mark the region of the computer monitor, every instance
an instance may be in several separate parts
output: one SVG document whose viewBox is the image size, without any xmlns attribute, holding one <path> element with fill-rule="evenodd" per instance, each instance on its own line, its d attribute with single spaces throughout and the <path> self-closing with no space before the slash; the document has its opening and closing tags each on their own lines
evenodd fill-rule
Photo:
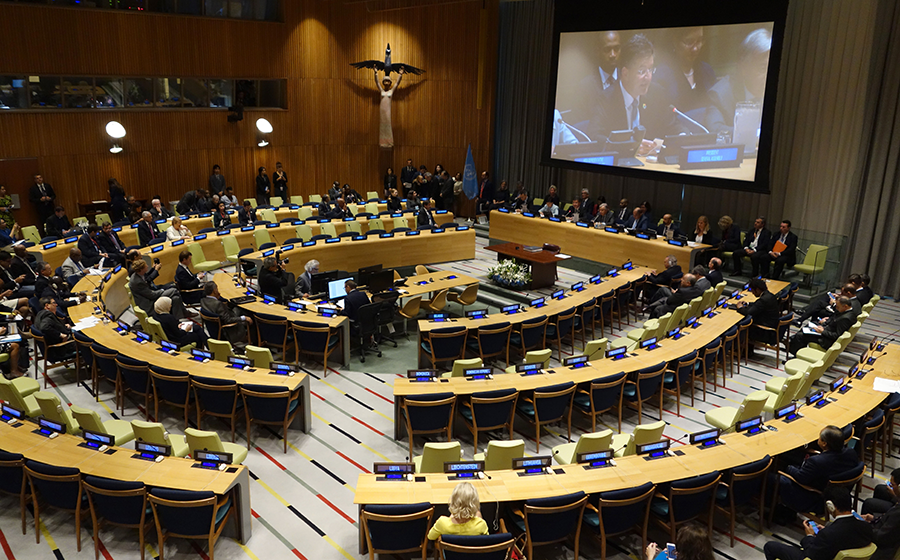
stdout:
<svg viewBox="0 0 900 560">
<path fill-rule="evenodd" d="M 327 291 L 328 283 L 338 278 L 338 270 L 330 270 L 332 271 L 320 272 L 312 275 L 311 280 L 311 291 L 315 294 L 322 293 Z"/>
<path fill-rule="evenodd" d="M 394 279 L 394 273 L 393 269 L 385 269 L 372 273 L 369 278 L 368 288 L 371 293 L 377 293 L 385 291 L 392 287 Z"/>
<path fill-rule="evenodd" d="M 372 275 L 374 273 L 382 270 L 383 266 L 382 264 L 378 264 L 360 268 L 358 272 L 359 285 L 364 286 L 368 286 Z"/>
<path fill-rule="evenodd" d="M 346 279 L 337 279 L 328 282 L 327 286 L 328 298 L 330 300 L 338 300 L 344 298 L 347 294 L 346 295 L 345 285 Z"/>
</svg>

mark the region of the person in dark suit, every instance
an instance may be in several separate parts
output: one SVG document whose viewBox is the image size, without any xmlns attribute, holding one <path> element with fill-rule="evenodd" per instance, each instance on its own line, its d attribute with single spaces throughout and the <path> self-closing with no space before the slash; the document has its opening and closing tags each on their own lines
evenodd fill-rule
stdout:
<svg viewBox="0 0 900 560">
<path fill-rule="evenodd" d="M 707 92 L 716 82 L 715 72 L 709 64 L 699 58 L 704 45 L 704 31 L 702 27 L 684 27 L 673 30 L 671 34 L 671 52 L 658 67 L 653 81 L 661 86 L 665 93 L 665 97 L 682 112 L 691 113 L 695 111 L 699 113 L 689 115 L 697 120 L 701 120 L 709 103 L 709 98 Z M 696 125 L 692 125 L 692 132 L 703 132 Z"/>
<path fill-rule="evenodd" d="M 221 167 L 217 164 L 215 164 L 212 169 L 212 173 L 208 180 L 208 188 L 210 192 L 222 195 L 226 188 L 226 183 L 224 175 L 221 172 Z"/>
<path fill-rule="evenodd" d="M 89 267 L 98 264 L 101 259 L 105 259 L 110 256 L 102 247 L 98 239 L 99 227 L 95 224 L 91 224 L 88 228 L 86 233 L 81 235 L 77 244 L 82 256 L 82 264 Z"/>
<path fill-rule="evenodd" d="M 644 34 L 636 34 L 622 46 L 618 59 L 619 80 L 618 87 L 609 87 L 600 94 L 590 114 L 589 123 L 583 131 L 594 141 L 599 141 L 609 136 L 611 131 L 632 130 L 638 127 L 646 128 L 646 133 L 642 148 L 647 149 L 653 146 L 652 139 L 689 132 L 684 126 L 677 122 L 675 113 L 669 109 L 669 103 L 662 88 L 652 82 L 654 70 L 654 47 Z"/>
<path fill-rule="evenodd" d="M 759 278 L 752 278 L 749 283 L 750 292 L 758 299 L 752 303 L 743 302 L 737 310 L 741 315 L 753 317 L 753 322 L 749 334 L 750 339 L 770 344 L 774 341 L 774 332 L 759 328 L 764 326 L 773 329 L 777 329 L 779 319 L 781 314 L 777 298 L 768 289 L 766 282 Z M 753 356 L 753 345 L 749 345 L 749 357 Z"/>
<path fill-rule="evenodd" d="M 200 302 L 202 311 L 210 315 L 218 316 L 223 327 L 220 336 L 234 345 L 243 346 L 247 340 L 248 325 L 252 325 L 252 318 L 235 314 L 227 302 L 222 300 L 217 286 L 215 282 L 210 281 L 203 284 L 203 297 Z"/>
<path fill-rule="evenodd" d="M 861 285 L 857 289 L 857 297 L 861 304 L 864 305 L 870 301 L 875 294 L 869 285 L 871 281 L 870 276 L 864 272 L 860 277 Z"/>
<path fill-rule="evenodd" d="M 160 234 L 150 212 L 145 210 L 142 214 L 142 219 L 137 222 L 137 228 L 139 243 L 141 247 L 147 247 L 152 240 L 160 236 Z"/>
<path fill-rule="evenodd" d="M 252 225 L 257 220 L 256 211 L 251 205 L 250 200 L 244 200 L 242 207 L 238 211 L 238 217 L 239 223 L 243 226 Z"/>
<path fill-rule="evenodd" d="M 190 266 L 192 259 L 192 253 L 188 250 L 183 250 L 179 255 L 179 264 L 176 270 L 174 279 L 176 287 L 179 291 L 183 302 L 191 305 L 199 303 L 202 295 L 199 291 L 201 287 L 201 282 L 197 275 L 190 270 Z"/>
<path fill-rule="evenodd" d="M 799 466 L 789 465 L 782 469 L 790 478 L 774 473 L 770 473 L 771 487 L 778 485 L 781 504 L 796 512 L 815 511 L 821 509 L 821 496 L 801 488 L 794 483 L 819 490 L 824 490 L 832 477 L 847 472 L 861 463 L 855 450 L 845 447 L 842 429 L 832 425 L 822 428 L 817 444 L 822 453 L 808 455 Z"/>
<path fill-rule="evenodd" d="M 779 279 L 785 266 L 793 266 L 796 262 L 796 251 L 798 243 L 798 239 L 797 235 L 791 232 L 791 224 L 790 220 L 783 220 L 780 226 L 779 235 L 773 236 L 768 252 L 759 257 L 760 271 L 763 276 L 773 279 Z M 779 242 L 787 246 L 780 251 L 775 251 L 775 245 Z M 769 265 L 774 262 L 772 274 L 773 275 L 769 276 Z"/>
<path fill-rule="evenodd" d="M 649 228 L 649 223 L 647 218 L 640 207 L 635 207 L 631 216 L 625 224 L 625 229 L 640 230 L 644 230 Z"/>
<path fill-rule="evenodd" d="M 872 543 L 874 535 L 873 527 L 865 521 L 855 518 L 850 491 L 845 487 L 829 487 L 824 490 L 824 497 L 827 501 L 829 511 L 834 517 L 833 521 L 824 527 L 820 526 L 813 527 L 808 524 L 814 521 L 804 523 L 805 536 L 798 546 L 779 541 L 770 541 L 765 544 L 764 549 L 766 560 L 802 560 L 806 558 L 813 560 L 832 560 L 839 551 L 865 547 Z"/>
<path fill-rule="evenodd" d="M 182 328 L 180 322 L 172 313 L 173 302 L 171 298 L 166 296 L 160 296 L 154 303 L 152 318 L 159 322 L 168 340 L 175 343 L 180 347 L 193 343 L 199 348 L 206 348 L 208 337 L 201 327 L 195 323 L 189 321 L 187 329 Z"/>
<path fill-rule="evenodd" d="M 597 72 L 591 72 L 571 88 L 560 88 L 556 109 L 560 111 L 567 123 L 577 127 L 584 124 L 589 118 L 592 107 L 591 103 L 601 95 L 603 91 L 617 85 L 619 74 L 617 63 L 621 48 L 620 34 L 616 31 L 610 31 L 602 34 L 598 41 L 598 47 Z"/>
<path fill-rule="evenodd" d="M 601 203 L 598 208 L 597 214 L 593 217 L 593 223 L 598 227 L 612 226 L 615 225 L 615 215 L 606 203 Z"/>
<path fill-rule="evenodd" d="M 124 252 L 125 246 L 121 241 L 109 222 L 105 222 L 102 227 L 96 238 L 102 252 L 106 254 L 109 259 L 115 264 L 124 264 Z"/>
<path fill-rule="evenodd" d="M 656 270 L 652 270 L 648 276 L 647 281 L 643 290 L 643 300 L 652 301 L 658 290 L 662 287 L 671 287 L 674 280 L 680 279 L 683 274 L 681 266 L 677 262 L 677 258 L 673 255 L 667 255 L 664 260 L 664 270 L 658 274 Z"/>
<path fill-rule="evenodd" d="M 196 315 L 186 312 L 177 288 L 158 288 L 151 285 L 149 278 L 149 267 L 143 259 L 137 259 L 131 263 L 129 284 L 135 304 L 149 314 L 153 313 L 153 304 L 159 297 L 166 296 L 172 298 L 172 309 L 177 318 L 192 317 Z"/>
<path fill-rule="evenodd" d="M 214 227 L 218 230 L 225 230 L 232 222 L 227 210 L 226 205 L 223 201 L 219 201 L 216 210 L 213 214 L 213 219 Z"/>
<path fill-rule="evenodd" d="M 298 296 L 305 297 L 312 293 L 312 275 L 319 273 L 319 261 L 313 259 L 307 262 L 304 267 L 304 272 L 298 277 L 295 291 Z"/>
<path fill-rule="evenodd" d="M 713 257 L 709 263 L 709 271 L 706 276 L 712 286 L 715 287 L 720 283 L 724 281 L 724 278 L 721 272 L 722 260 L 717 257 Z"/>
<path fill-rule="evenodd" d="M 357 321 L 359 308 L 367 304 L 371 303 L 369 298 L 366 293 L 359 290 L 356 283 L 352 280 L 347 280 L 344 285 L 346 293 L 343 314 L 347 316 L 351 321 Z"/>
<path fill-rule="evenodd" d="M 359 193 L 354 189 L 350 187 L 350 185 L 345 183 L 342 188 L 341 192 L 341 196 L 338 198 L 343 198 L 347 204 L 364 204 L 365 200 L 360 193 Z"/>
<path fill-rule="evenodd" d="M 819 322 L 833 315 L 835 311 L 835 304 L 838 298 L 842 296 L 847 297 L 850 301 L 853 312 L 856 317 L 860 314 L 862 305 L 857 296 L 857 292 L 853 283 L 849 282 L 840 287 L 842 288 L 833 292 L 827 292 L 815 297 L 804 309 L 803 314 L 795 321 L 798 325 L 807 320 Z"/>
<path fill-rule="evenodd" d="M 149 210 L 152 216 L 154 221 L 162 219 L 168 219 L 174 217 L 174 214 L 164 206 L 162 204 L 161 200 L 157 198 L 151 199 L 151 206 Z"/>
<path fill-rule="evenodd" d="M 402 212 L 402 201 L 396 188 L 394 188 L 389 191 L 389 196 L 387 197 L 386 208 L 389 212 L 395 213 Z"/>
<path fill-rule="evenodd" d="M 510 194 L 508 186 L 508 182 L 504 180 L 501 182 L 498 190 L 494 192 L 491 203 L 487 208 L 487 212 L 501 208 L 507 208 L 510 201 Z"/>
<path fill-rule="evenodd" d="M 814 335 L 801 332 L 794 335 L 790 341 L 789 352 L 794 355 L 801 349 L 813 342 L 826 349 L 834 343 L 840 335 L 847 331 L 854 323 L 856 319 L 852 307 L 850 298 L 842 295 L 835 304 L 835 314 L 828 318 L 823 324 L 812 327 L 818 334 Z"/>
<path fill-rule="evenodd" d="M 650 305 L 650 312 L 651 318 L 658 318 L 670 312 L 674 311 L 677 307 L 703 295 L 703 291 L 696 286 L 697 278 L 694 274 L 683 274 L 680 287 L 667 297 L 659 299 Z"/>
<path fill-rule="evenodd" d="M 321 202 L 317 205 L 318 216 L 326 218 L 331 214 L 332 208 L 330 203 L 331 197 L 326 194 L 322 195 Z"/>
<path fill-rule="evenodd" d="M 422 200 L 422 205 L 417 215 L 417 224 L 419 227 L 427 225 L 433 228 L 437 226 L 431 207 L 431 200 L 426 198 Z"/>
<path fill-rule="evenodd" d="M 38 266 L 38 277 L 35 283 L 35 290 L 34 295 L 39 298 L 48 297 L 54 298 L 58 306 L 58 314 L 64 317 L 68 317 L 67 308 L 84 302 L 86 298 L 84 294 L 78 294 L 76 301 L 68 301 L 73 295 L 64 279 L 54 275 L 53 267 L 48 263 L 44 262 Z"/>
<path fill-rule="evenodd" d="M 682 237 L 683 233 L 679 229 L 673 222 L 673 216 L 670 214 L 664 214 L 662 221 L 663 222 L 656 227 L 657 234 L 668 239 L 672 239 L 676 237 Z"/>
<path fill-rule="evenodd" d="M 483 171 L 481 175 L 481 180 L 478 189 L 478 202 L 477 211 L 480 213 L 486 213 L 493 202 L 495 191 L 493 182 L 490 179 L 490 175 L 487 171 Z"/>
<path fill-rule="evenodd" d="M 863 519 L 872 524 L 873 534 L 873 541 L 878 548 L 870 560 L 891 560 L 900 546 L 900 469 L 894 469 L 891 474 L 890 483 L 876 487 L 876 495 L 879 488 L 883 488 L 885 493 L 889 494 L 889 500 L 885 500 L 886 509 L 870 510 L 876 513 L 883 513 L 878 517 L 867 511 L 866 504 L 873 500 L 879 500 L 877 497 L 867 499 L 863 506 Z"/>
<path fill-rule="evenodd" d="M 176 209 L 179 215 L 185 215 L 199 212 L 198 205 L 198 201 L 203 197 L 203 193 L 202 189 L 195 189 L 186 192 L 177 204 Z"/>
<path fill-rule="evenodd" d="M 12 265 L 12 255 L 4 251 L 0 251 L 0 292 L 11 291 L 11 295 L 19 297 L 29 298 L 34 295 L 34 285 L 26 285 L 26 278 L 25 274 L 16 275 Z"/>
<path fill-rule="evenodd" d="M 24 286 L 34 286 L 39 274 L 33 268 L 36 263 L 35 257 L 29 253 L 23 245 L 18 245 L 13 248 L 14 255 L 11 260 L 10 269 L 11 274 L 16 278 L 23 278 L 19 283 Z"/>
<path fill-rule="evenodd" d="M 346 203 L 343 198 L 338 198 L 334 207 L 331 211 L 327 216 L 328 218 L 333 219 L 341 219 L 346 218 L 353 217 L 353 213 L 349 207 Z"/>
<path fill-rule="evenodd" d="M 72 226 L 62 206 L 57 206 L 54 211 L 54 214 L 49 217 L 44 224 L 45 234 L 48 236 L 53 236 L 61 238 L 72 233 Z"/>
<path fill-rule="evenodd" d="M 274 296 L 278 302 L 283 302 L 287 298 L 293 297 L 295 286 L 295 282 L 292 274 L 285 271 L 283 264 L 279 263 L 274 257 L 268 257 L 264 260 L 258 276 L 258 284 L 263 294 Z"/>
<path fill-rule="evenodd" d="M 447 170 L 443 170 L 440 181 L 440 187 L 439 194 L 440 192 L 441 209 L 451 211 L 453 210 L 454 192 L 454 181 Z M 526 202 L 527 200 L 527 194 L 526 196 Z"/>
<path fill-rule="evenodd" d="M 266 172 L 266 168 L 262 166 L 258 168 L 258 174 L 256 177 L 256 194 L 257 204 L 260 206 L 267 206 L 269 203 L 269 199 L 271 192 L 270 180 Z"/>
<path fill-rule="evenodd" d="M 755 102 L 762 103 L 764 98 L 769 58 L 772 39 L 769 31 L 761 28 L 749 33 L 739 48 L 739 59 L 736 73 L 724 77 L 708 90 L 710 105 L 707 115 L 707 126 L 712 133 L 733 132 L 735 108 L 738 102 Z"/>
<path fill-rule="evenodd" d="M 757 217 L 754 223 L 754 228 L 746 233 L 742 247 L 733 252 L 734 275 L 742 275 L 742 262 L 745 257 L 750 258 L 752 268 L 751 277 L 755 277 L 759 275 L 760 263 L 762 257 L 766 255 L 771 242 L 771 232 L 765 227 L 766 221 L 764 217 Z"/>
<path fill-rule="evenodd" d="M 72 334 L 71 328 L 59 317 L 57 301 L 51 297 L 42 297 L 39 302 L 41 309 L 35 317 L 34 326 L 41 332 L 47 345 L 52 346 L 65 342 L 71 338 Z M 70 344 L 63 347 L 49 348 L 50 354 L 47 358 L 52 361 L 60 360 L 74 355 L 76 351 L 75 346 Z"/>
<path fill-rule="evenodd" d="M 620 205 L 618 209 L 615 214 L 615 220 L 617 224 L 623 225 L 632 215 L 627 198 L 620 199 Z"/>
<path fill-rule="evenodd" d="M 412 187 L 414 181 L 418 174 L 418 171 L 414 165 L 412 159 L 408 159 L 406 166 L 401 169 L 400 180 L 403 190 L 405 196 Z"/>
<path fill-rule="evenodd" d="M 586 211 L 591 219 L 594 217 L 595 213 L 594 208 L 595 202 L 590 198 L 590 194 L 588 188 L 584 188 L 581 190 L 580 197 L 581 205 L 582 209 Z"/>
<path fill-rule="evenodd" d="M 705 215 L 701 215 L 698 219 L 695 227 L 695 231 L 691 233 L 687 236 L 690 241 L 710 245 L 716 245 L 719 241 L 717 237 L 711 233 L 709 223 L 707 218 Z"/>
<path fill-rule="evenodd" d="M 287 190 L 288 179 L 281 162 L 276 162 L 276 169 L 273 178 L 273 195 L 282 198 L 283 203 L 290 203 Z"/>
<path fill-rule="evenodd" d="M 115 178 L 108 179 L 108 190 L 110 198 L 110 216 L 113 221 L 120 221 L 124 219 L 128 209 L 128 204 L 124 189 Z"/>
<path fill-rule="evenodd" d="M 510 204 L 510 209 L 513 211 L 525 212 L 529 211 L 529 198 L 527 192 L 523 190 L 516 195 Z"/>
<path fill-rule="evenodd" d="M 29 199 L 31 203 L 35 205 L 41 223 L 44 223 L 53 214 L 56 207 L 56 196 L 54 190 L 50 184 L 44 182 L 41 174 L 34 175 L 34 183 L 29 189 Z"/>
</svg>

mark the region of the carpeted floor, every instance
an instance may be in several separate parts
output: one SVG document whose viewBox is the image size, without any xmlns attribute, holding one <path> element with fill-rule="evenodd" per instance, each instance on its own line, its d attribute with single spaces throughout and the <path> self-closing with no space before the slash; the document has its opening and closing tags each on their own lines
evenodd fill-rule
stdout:
<svg viewBox="0 0 900 560">
<path fill-rule="evenodd" d="M 294 429 L 288 433 L 289 452 L 283 454 L 281 437 L 268 429 L 253 428 L 251 451 L 244 464 L 251 470 L 253 538 L 245 545 L 223 538 L 216 548 L 216 558 L 285 559 L 357 559 L 357 509 L 352 502 L 358 474 L 368 472 L 373 462 L 405 460 L 408 452 L 407 440 L 393 441 L 393 379 L 416 365 L 416 332 L 408 340 L 401 334 L 396 337 L 398 346 L 382 343 L 383 357 L 369 356 L 363 364 L 355 353 L 347 369 L 330 369 L 325 377 L 320 364 L 302 364 L 312 378 L 313 429 L 308 435 Z M 41 544 L 35 544 L 32 514 L 28 513 L 28 535 L 21 535 L 16 499 L 0 494 L 0 547 L 7 558 L 88 558 L 94 555 L 89 520 L 82 529 L 82 552 L 76 553 L 73 516 L 62 512 L 42 513 Z M 684 396 L 680 416 L 675 414 L 675 402 L 667 398 L 663 418 L 667 423 L 665 436 L 676 439 L 705 427 L 704 412 L 715 406 L 738 406 L 746 393 L 763 388 L 768 378 L 783 375 L 772 351 L 762 353 L 727 384 L 727 388 L 709 393 L 706 403 L 699 399 L 693 408 Z M 716 555 L 729 559 L 762 558 L 762 544 L 772 538 L 796 543 L 802 535 L 799 524 L 766 528 L 761 536 L 757 531 L 758 521 L 755 514 L 738 518 L 736 547 L 731 548 L 720 521 L 713 539 Z M 845 367 L 873 335 L 883 336 L 900 328 L 900 304 L 882 299 L 864 325 L 859 336 L 826 379 Z M 98 404 L 85 386 L 76 386 L 63 370 L 51 372 L 53 389 L 64 403 L 92 407 L 105 419 L 114 416 L 111 391 L 102 393 Z M 104 545 L 101 554 L 105 559 L 139 558 L 136 530 L 103 527 L 100 534 Z M 481 238 L 475 260 L 436 266 L 483 277 L 497 256 L 484 250 Z M 205 544 L 173 538 L 166 547 L 166 558 L 208 558 Z M 639 538 L 611 539 L 610 555 L 616 560 L 639 556 Z M 538 558 L 573 558 L 573 550 L 560 545 L 545 547 L 535 552 Z M 900 463 L 896 455 L 890 456 L 885 472 L 877 471 L 875 478 L 865 477 L 865 495 Z M 555 426 L 541 440 L 547 447 L 564 442 L 565 427 Z M 160 420 L 172 433 L 180 433 L 182 425 L 176 413 L 168 409 Z M 561 267 L 559 284 L 561 288 L 588 276 Z M 581 558 L 600 558 L 599 548 L 587 538 L 582 538 Z M 129 401 L 123 419 L 143 419 L 143 413 L 134 402 Z M 526 450 L 533 453 L 532 432 L 517 424 L 517 437 L 527 440 Z M 224 438 L 228 432 L 224 423 L 207 419 L 201 428 L 217 430 Z M 466 458 L 473 454 L 472 442 L 462 430 L 457 430 Z M 623 432 L 629 433 L 636 423 L 635 412 L 624 412 Z M 151 532 L 145 552 L 151 558 L 158 555 L 155 532 Z M 591 428 L 589 424 L 577 421 L 573 427 L 573 438 Z M 666 537 L 654 528 L 649 537 L 665 547 Z M 242 419 L 238 424 L 238 442 L 248 444 Z M 416 451 L 421 452 L 422 440 L 417 439 Z M 459 308 L 451 304 L 451 311 L 458 314 Z M 614 428 L 614 417 L 606 419 Z M 648 418 L 657 413 L 651 408 Z"/>
</svg>

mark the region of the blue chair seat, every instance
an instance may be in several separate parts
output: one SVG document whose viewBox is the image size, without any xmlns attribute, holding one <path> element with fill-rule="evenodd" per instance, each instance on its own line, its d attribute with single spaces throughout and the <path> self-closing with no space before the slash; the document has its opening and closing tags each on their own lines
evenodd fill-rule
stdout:
<svg viewBox="0 0 900 560">
<path fill-rule="evenodd" d="M 535 413 L 534 404 L 527 402 L 521 402 L 517 404 L 517 409 L 522 413 L 530 417 L 534 417 Z"/>
<path fill-rule="evenodd" d="M 675 374 L 671 372 L 666 372 L 663 377 L 663 381 L 665 384 L 669 384 L 673 382 L 675 379 Z"/>
<path fill-rule="evenodd" d="M 580 408 L 585 410 L 590 411 L 591 405 L 590 396 L 585 394 L 576 393 L 573 400 L 574 405 Z"/>
<path fill-rule="evenodd" d="M 632 398 L 636 396 L 636 384 L 625 384 L 623 388 L 623 394 L 627 397 Z"/>
<path fill-rule="evenodd" d="M 232 498 L 229 496 L 225 504 L 220 508 L 216 514 L 215 523 L 217 528 L 221 522 L 224 518 L 230 509 L 232 505 Z"/>
<path fill-rule="evenodd" d="M 299 404 L 299 397 L 293 400 L 292 400 L 289 406 L 288 412 L 289 414 L 293 412 L 297 407 Z"/>
<path fill-rule="evenodd" d="M 471 409 L 464 407 L 460 409 L 460 410 L 461 415 L 467 420 L 472 421 L 472 414 Z"/>
<path fill-rule="evenodd" d="M 428 354 L 430 355 L 431 353 L 431 347 L 430 342 L 424 340 L 421 344 L 422 349 Z"/>
<path fill-rule="evenodd" d="M 545 333 L 547 338 L 556 338 L 557 334 L 557 329 L 556 325 L 552 324 L 547 324 Z"/>
<path fill-rule="evenodd" d="M 726 487 L 720 486 L 716 491 L 715 499 L 719 502 L 724 504 L 728 503 L 728 490 Z"/>
<path fill-rule="evenodd" d="M 510 338 L 510 345 L 518 347 L 521 346 L 522 341 L 521 339 L 521 335 L 518 333 L 511 333 Z M 548 329 L 549 331 L 549 327 L 548 325 Z M 549 332 L 548 335 L 546 336 L 549 336 Z"/>
<path fill-rule="evenodd" d="M 592 528 L 599 529 L 599 516 L 595 511 L 586 510 L 583 515 L 583 522 Z"/>
<path fill-rule="evenodd" d="M 669 512 L 669 502 L 665 500 L 659 499 L 653 499 L 651 503 L 650 509 L 652 513 L 656 515 L 664 518 L 668 518 Z"/>
</svg>

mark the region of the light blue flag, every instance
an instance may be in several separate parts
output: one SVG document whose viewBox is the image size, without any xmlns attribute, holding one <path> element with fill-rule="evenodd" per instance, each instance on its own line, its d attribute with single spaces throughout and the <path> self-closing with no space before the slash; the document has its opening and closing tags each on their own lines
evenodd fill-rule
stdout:
<svg viewBox="0 0 900 560">
<path fill-rule="evenodd" d="M 478 192 L 477 177 L 476 170 L 470 144 L 469 145 L 463 175 L 463 191 L 470 200 L 476 198 Z"/>
</svg>

